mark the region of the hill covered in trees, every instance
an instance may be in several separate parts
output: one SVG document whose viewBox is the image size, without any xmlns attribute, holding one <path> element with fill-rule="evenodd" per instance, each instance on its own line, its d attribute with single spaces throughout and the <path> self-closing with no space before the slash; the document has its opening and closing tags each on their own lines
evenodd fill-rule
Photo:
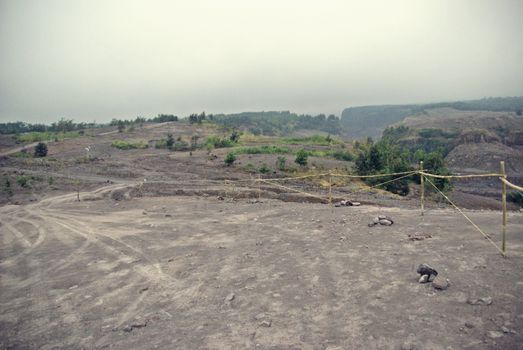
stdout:
<svg viewBox="0 0 523 350">
<path fill-rule="evenodd" d="M 449 108 L 462 111 L 500 111 L 513 112 L 520 115 L 523 108 L 523 97 L 503 97 L 501 98 L 485 98 L 477 100 L 433 103 L 427 104 L 385 105 L 353 107 L 344 109 L 341 118 L 341 122 L 346 130 L 348 136 L 357 138 L 369 136 L 374 137 L 380 137 L 385 128 L 402 120 L 411 115 L 423 115 L 426 111 L 434 109 Z"/>
<path fill-rule="evenodd" d="M 333 115 L 326 116 L 321 114 L 315 116 L 307 115 L 300 115 L 286 111 L 265 111 L 263 112 L 246 112 L 235 114 L 224 114 L 214 115 L 213 121 L 224 126 L 229 127 L 236 128 L 253 133 L 255 135 L 268 135 L 273 136 L 282 135 L 286 135 L 298 130 L 312 130 L 321 131 L 332 134 L 338 134 L 342 131 L 340 119 Z"/>
</svg>

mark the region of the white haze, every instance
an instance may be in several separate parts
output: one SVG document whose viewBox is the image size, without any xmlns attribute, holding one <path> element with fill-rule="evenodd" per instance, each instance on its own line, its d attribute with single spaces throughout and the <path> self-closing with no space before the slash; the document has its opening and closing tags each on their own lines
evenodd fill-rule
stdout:
<svg viewBox="0 0 523 350">
<path fill-rule="evenodd" d="M 64 117 L 82 121 L 106 121 L 113 117 L 124 118 L 170 113 L 181 116 L 203 111 L 210 113 L 267 110 L 289 110 L 301 113 L 333 113 L 339 116 L 343 108 L 356 105 L 422 102 L 523 95 L 523 0 L 378 1 L 230 0 L 226 1 L 36 0 L 0 0 L 0 121 L 18 120 L 48 122 Z"/>
</svg>

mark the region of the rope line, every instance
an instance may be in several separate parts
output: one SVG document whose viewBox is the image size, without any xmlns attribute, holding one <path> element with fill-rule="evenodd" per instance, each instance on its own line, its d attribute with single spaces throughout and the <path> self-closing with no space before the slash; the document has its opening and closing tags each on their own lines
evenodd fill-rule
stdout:
<svg viewBox="0 0 523 350">
<path fill-rule="evenodd" d="M 312 194 L 302 191 L 286 186 L 268 181 L 269 180 L 260 179 L 260 181 L 265 183 L 279 187 L 285 189 L 297 192 L 305 195 L 323 200 L 326 200 L 326 197 L 316 195 Z"/>
<path fill-rule="evenodd" d="M 329 175 L 329 173 L 318 173 L 320 174 L 307 175 L 295 177 L 277 178 L 272 178 L 267 180 L 274 181 L 284 181 L 298 179 L 302 179 L 316 177 L 320 177 Z M 261 182 L 264 179 L 260 179 Z M 255 180 L 258 181 L 258 179 Z"/>
<path fill-rule="evenodd" d="M 521 192 L 523 192 L 523 187 L 518 186 L 514 184 L 513 184 L 504 178 L 504 177 L 500 177 L 499 179 L 508 186 Z"/>
<path fill-rule="evenodd" d="M 417 173 L 417 171 L 408 171 L 404 172 L 400 172 L 383 174 L 364 175 L 360 175 L 340 174 L 332 173 L 331 176 L 339 177 L 358 178 L 371 178 L 382 177 L 400 175 L 411 175 Z"/>
<path fill-rule="evenodd" d="M 380 183 L 372 186 L 364 187 L 366 188 L 361 188 L 355 191 L 351 192 L 351 194 L 353 194 L 369 190 L 374 188 L 394 181 L 399 180 L 403 178 L 411 176 L 411 175 L 416 172 L 412 172 L 412 174 L 410 173 L 397 178 Z"/>
<path fill-rule="evenodd" d="M 495 173 L 479 174 L 457 175 L 444 175 L 434 174 L 418 170 L 411 171 L 400 172 L 381 174 L 359 175 L 348 174 L 332 173 L 331 172 L 307 175 L 291 177 L 273 178 L 267 180 L 274 182 L 305 179 L 310 178 L 330 176 L 334 177 L 355 178 L 361 179 L 370 178 L 375 178 L 400 175 L 412 175 L 416 174 L 423 175 L 426 177 L 430 177 L 444 179 L 462 179 L 471 178 L 494 177 L 502 177 L 504 174 Z M 236 180 L 226 180 L 230 183 L 234 182 L 239 183 L 245 183 L 262 181 L 264 179 L 240 179 Z M 506 184 L 523 192 L 523 188 L 513 184 L 507 181 Z"/>
<path fill-rule="evenodd" d="M 460 175 L 441 175 L 433 174 L 421 171 L 416 171 L 421 175 L 423 175 L 427 177 L 431 177 L 444 179 L 459 178 L 467 178 L 488 177 L 499 177 L 503 175 L 501 174 L 496 173 L 480 174 Z"/>
<path fill-rule="evenodd" d="M 506 255 L 505 254 L 487 234 L 466 215 L 463 211 L 448 198 L 443 192 L 439 190 L 435 184 L 429 179 L 425 177 L 425 180 L 431 184 L 452 206 L 460 213 L 464 216 L 466 220 L 482 234 L 504 257 Z"/>
</svg>

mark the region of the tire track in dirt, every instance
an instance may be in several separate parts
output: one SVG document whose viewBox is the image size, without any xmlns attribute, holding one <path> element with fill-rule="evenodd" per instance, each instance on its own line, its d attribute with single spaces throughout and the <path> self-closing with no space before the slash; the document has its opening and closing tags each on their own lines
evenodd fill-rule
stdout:
<svg viewBox="0 0 523 350">
<path fill-rule="evenodd" d="M 64 214 L 48 213 L 48 217 L 52 217 L 55 222 L 65 228 L 81 235 L 92 242 L 99 245 L 105 249 L 112 252 L 116 255 L 124 255 L 134 262 L 137 258 L 145 260 L 154 269 L 145 268 L 139 265 L 139 268 L 144 270 L 141 274 L 148 277 L 152 282 L 163 282 L 165 279 L 172 280 L 171 276 L 164 273 L 159 263 L 154 261 L 149 257 L 137 249 L 119 239 L 114 238 L 102 233 L 94 231 L 85 224 L 69 215 Z M 114 246 L 103 241 L 108 240 L 115 245 Z M 159 276 L 159 278 L 151 278 L 151 276 Z M 130 251 L 131 254 L 124 252 L 124 250 Z M 77 226 L 74 227 L 69 223 L 73 223 Z M 115 248 L 118 246 L 123 249 Z M 79 229 L 78 227 L 83 227 L 83 229 Z"/>
<path fill-rule="evenodd" d="M 126 278 L 126 287 L 132 289 L 144 284 L 162 287 L 164 283 L 174 280 L 162 271 L 160 264 L 134 247 L 120 240 L 93 230 L 88 224 L 81 222 L 62 208 L 51 209 L 76 200 L 76 193 L 51 198 L 25 207 L 12 208 L 3 216 L 4 226 L 16 238 L 16 242 L 21 242 L 25 250 L 8 259 L 29 272 L 22 274 L 29 277 L 17 283 L 17 290 L 27 289 L 32 305 L 24 307 L 25 311 L 19 310 L 23 305 L 16 306 L 11 313 L 6 314 L 6 320 L 26 314 L 31 321 L 23 324 L 24 331 L 29 330 L 31 334 L 37 334 L 41 325 L 51 323 L 52 311 L 56 300 L 52 300 L 51 284 L 57 283 L 52 279 L 59 269 L 65 271 L 67 266 L 80 262 L 74 257 L 86 257 L 93 253 L 86 251 L 91 245 L 95 245 L 112 256 L 110 263 L 119 262 L 128 265 L 134 262 L 143 262 L 128 268 L 136 273 Z M 68 315 L 67 331 L 73 338 L 80 339 L 83 317 L 70 298 L 73 293 L 69 292 L 66 297 L 60 300 L 60 305 Z M 52 264 L 42 264 L 38 261 L 40 254 L 34 254 L 43 242 L 50 239 L 56 239 L 65 244 L 64 253 L 69 253 Z M 115 314 L 115 322 L 119 328 L 138 314 L 143 313 L 147 292 L 144 292 L 127 304 Z M 97 293 L 96 286 L 111 285 L 110 277 L 103 277 L 95 285 L 89 284 L 83 292 Z M 124 185 L 112 185 L 93 191 L 93 194 L 103 196 L 109 192 L 130 186 Z M 109 299 L 112 305 L 119 295 L 118 288 L 116 293 L 99 297 Z M 66 239 L 67 232 L 83 239 L 83 243 L 78 246 L 78 239 Z M 38 234 L 34 243 L 25 235 L 29 232 Z M 49 340 L 48 345 L 64 345 L 56 340 Z M 22 233 L 21 225 L 31 225 L 23 228 L 27 231 Z M 51 242 L 42 249 L 46 249 L 52 246 Z M 54 212 L 59 210 L 61 214 Z"/>
<path fill-rule="evenodd" d="M 11 233 L 20 243 L 23 246 L 24 250 L 30 248 L 32 245 L 30 241 L 24 236 L 25 235 L 9 223 L 4 219 L 3 223 L 2 223 L 5 229 Z"/>
</svg>

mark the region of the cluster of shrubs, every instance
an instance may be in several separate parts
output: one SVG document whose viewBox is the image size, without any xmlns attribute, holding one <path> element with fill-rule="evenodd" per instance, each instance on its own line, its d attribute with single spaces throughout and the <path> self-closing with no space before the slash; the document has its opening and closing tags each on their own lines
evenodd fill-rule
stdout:
<svg viewBox="0 0 523 350">
<path fill-rule="evenodd" d="M 445 175 L 451 174 L 446 166 L 442 152 L 437 151 L 428 153 L 422 152 L 417 152 L 414 157 L 411 152 L 395 144 L 391 143 L 389 139 L 384 139 L 376 143 L 370 142 L 359 146 L 360 153 L 356 161 L 356 170 L 359 175 L 367 175 L 396 173 L 412 171 L 414 168 L 411 164 L 412 158 L 418 158 L 414 161 L 424 161 L 424 169 L 434 174 Z M 385 190 L 401 195 L 407 195 L 409 192 L 409 182 L 420 182 L 419 176 L 412 176 L 393 181 L 396 176 L 392 175 L 374 178 L 370 178 L 363 180 L 369 185 L 374 186 L 387 181 L 392 181 L 382 185 Z M 446 179 L 431 179 L 438 189 L 444 191 L 450 190 L 451 186 L 450 180 Z"/>
<path fill-rule="evenodd" d="M 130 142 L 125 141 L 121 140 L 116 140 L 112 142 L 111 146 L 122 150 L 137 149 L 144 149 L 148 148 L 148 144 L 146 141 Z"/>
</svg>

